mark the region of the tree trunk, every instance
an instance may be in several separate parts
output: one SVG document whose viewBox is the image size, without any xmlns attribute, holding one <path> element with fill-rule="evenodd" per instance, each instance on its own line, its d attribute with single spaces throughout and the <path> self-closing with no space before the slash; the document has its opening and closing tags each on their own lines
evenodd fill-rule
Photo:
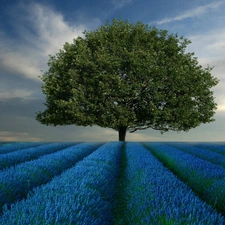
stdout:
<svg viewBox="0 0 225 225">
<path fill-rule="evenodd" d="M 119 127 L 119 141 L 125 141 L 126 131 L 127 127 L 125 126 L 121 126 L 123 127 Z"/>
</svg>

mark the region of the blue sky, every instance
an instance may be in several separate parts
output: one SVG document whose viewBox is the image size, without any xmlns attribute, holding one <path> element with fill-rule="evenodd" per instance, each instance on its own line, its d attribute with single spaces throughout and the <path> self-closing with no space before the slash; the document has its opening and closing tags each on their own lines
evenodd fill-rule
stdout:
<svg viewBox="0 0 225 225">
<path fill-rule="evenodd" d="M 192 41 L 187 50 L 195 53 L 200 64 L 204 67 L 208 65 L 215 67 L 211 73 L 220 80 L 219 84 L 213 89 L 215 98 L 218 108 L 214 117 L 216 121 L 208 124 L 204 124 L 187 132 L 168 132 L 161 135 L 159 131 L 155 131 L 150 129 L 133 133 L 127 133 L 126 141 L 224 141 L 225 129 L 225 16 L 225 2 L 221 0 L 170 0 L 154 0 L 150 1 L 142 0 L 110 0 L 106 1 L 98 0 L 91 1 L 65 0 L 41 0 L 37 1 L 9 0 L 1 0 L 0 5 L 0 124 L 0 141 L 115 141 L 119 138 L 116 131 L 107 128 L 67 126 L 53 127 L 39 124 L 35 119 L 35 112 L 43 110 L 45 97 L 42 93 L 40 80 L 41 70 L 46 71 L 47 67 L 48 55 L 57 53 L 62 47 L 65 42 L 72 42 L 73 38 L 80 36 L 84 30 L 93 30 L 114 18 L 127 19 L 131 22 L 139 21 L 161 29 L 166 29 L 171 33 L 185 36 Z"/>
</svg>

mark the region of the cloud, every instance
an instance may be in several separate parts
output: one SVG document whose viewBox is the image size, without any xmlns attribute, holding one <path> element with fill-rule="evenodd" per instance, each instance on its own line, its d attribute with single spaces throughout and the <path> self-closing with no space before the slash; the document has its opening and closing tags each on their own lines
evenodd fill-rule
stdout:
<svg viewBox="0 0 225 225">
<path fill-rule="evenodd" d="M 5 90 L 1 91 L 0 100 L 0 101 L 4 100 L 4 101 L 15 98 L 27 98 L 31 97 L 32 93 L 31 91 L 22 89 L 15 89 L 13 90 Z"/>
<path fill-rule="evenodd" d="M 21 76 L 21 75 L 34 80 L 39 80 L 38 76 L 41 75 L 40 70 L 45 70 L 47 66 L 48 55 L 57 53 L 65 42 L 72 42 L 72 39 L 82 35 L 83 30 L 85 30 L 85 26 L 81 24 L 78 24 L 73 27 L 69 26 L 64 20 L 62 15 L 43 5 L 36 3 L 26 5 L 20 4 L 15 7 L 10 14 L 14 30 L 16 33 L 16 37 L 14 38 L 2 32 L 0 35 L 0 66 L 6 70 Z"/>
<path fill-rule="evenodd" d="M 212 10 L 217 9 L 224 4 L 224 1 L 218 1 L 220 2 L 216 2 L 209 4 L 208 4 L 204 6 L 200 6 L 194 9 L 184 12 L 177 16 L 170 18 L 166 18 L 162 20 L 155 22 L 160 25 L 162 24 L 169 23 L 175 21 L 180 21 L 189 18 L 197 17 L 207 13 Z"/>
<path fill-rule="evenodd" d="M 222 101 L 221 102 L 218 107 L 218 111 L 222 111 L 225 112 L 225 101 L 224 100 Z"/>
<path fill-rule="evenodd" d="M 216 29 L 205 32 L 199 35 L 193 35 L 188 37 L 192 42 L 187 48 L 187 52 L 194 52 L 198 59 L 199 64 L 203 66 L 203 67 L 207 67 L 207 65 L 211 66 L 215 66 L 214 67 L 212 71 L 212 75 L 220 80 L 219 84 L 214 88 L 213 88 L 215 99 L 218 105 L 218 107 L 217 111 L 225 111 L 225 92 L 224 94 L 225 86 L 225 77 L 224 79 L 225 71 L 225 57 L 224 53 L 225 41 L 225 29 Z"/>
<path fill-rule="evenodd" d="M 159 131 L 154 131 L 150 129 L 146 129 L 145 131 L 136 131 L 135 133 L 131 133 L 127 132 L 126 137 L 126 141 L 139 141 L 137 142 L 146 141 L 160 141 L 162 140 L 162 136 Z"/>
<path fill-rule="evenodd" d="M 191 47 L 193 49 L 197 49 L 198 53 L 199 56 L 203 58 L 209 58 L 214 59 L 224 57 L 225 39 L 225 30 L 224 28 L 221 28 L 217 29 L 211 29 L 206 32 L 202 33 L 203 34 L 192 35 L 188 37 L 192 42 L 192 44 L 188 46 Z"/>
<path fill-rule="evenodd" d="M 132 0 L 112 0 L 112 3 L 115 9 L 119 9 L 124 7 L 126 5 L 132 2 Z"/>
<path fill-rule="evenodd" d="M 52 54 L 59 51 L 57 50 L 62 47 L 65 42 L 65 41 L 70 42 L 72 42 L 73 38 L 75 38 L 80 35 L 82 35 L 82 33 L 85 28 L 83 25 L 78 25 L 75 27 L 70 27 L 70 26 L 66 24 L 62 15 L 45 6 L 35 3 L 37 4 L 32 4 L 28 9 L 30 13 L 28 13 L 28 17 L 32 22 L 32 24 L 35 28 L 35 32 L 36 32 L 38 36 L 33 43 L 34 44 L 38 42 L 39 42 L 39 48 L 40 46 L 42 51 L 43 49 L 44 54 Z"/>
<path fill-rule="evenodd" d="M 41 90 L 41 82 L 36 82 L 35 80 L 27 79 L 27 78 L 23 76 L 19 76 L 8 72 L 7 69 L 2 69 L 1 67 L 1 74 L 0 91 L 1 89 L 0 98 L 0 102 L 9 102 L 9 100 L 14 98 L 27 99 L 31 99 L 38 98 L 42 97 Z"/>
<path fill-rule="evenodd" d="M 13 73 L 22 75 L 28 78 L 39 80 L 38 76 L 42 75 L 41 74 L 40 69 L 41 69 L 41 65 L 39 65 L 39 64 L 41 60 L 38 59 L 38 56 L 29 58 L 29 55 L 32 55 L 32 51 L 31 51 L 28 49 L 24 49 L 24 54 L 26 51 L 27 55 L 28 56 L 24 56 L 22 52 L 16 50 L 15 52 L 11 52 L 9 48 L 8 52 L 1 54 L 0 58 L 1 60 L 1 66 L 2 66 L 7 70 Z"/>
<path fill-rule="evenodd" d="M 8 132 L 0 131 L 0 143 L 1 141 L 4 142 L 20 142 L 22 139 L 22 141 L 33 142 L 40 142 L 41 140 L 40 138 L 32 137 L 30 137 L 28 133 L 20 132 Z"/>
</svg>

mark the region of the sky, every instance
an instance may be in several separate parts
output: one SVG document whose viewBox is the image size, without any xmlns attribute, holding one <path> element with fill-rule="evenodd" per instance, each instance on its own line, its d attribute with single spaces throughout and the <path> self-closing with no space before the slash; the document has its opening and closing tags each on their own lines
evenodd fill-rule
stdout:
<svg viewBox="0 0 225 225">
<path fill-rule="evenodd" d="M 98 0 L 41 0 L 37 1 L 23 0 L 0 0 L 0 127 L 0 142 L 20 142 L 49 141 L 53 142 L 64 141 L 118 141 L 118 133 L 112 129 L 96 127 L 84 127 L 72 125 L 66 126 L 45 126 L 35 120 L 35 113 L 44 110 L 45 97 L 41 89 L 42 84 L 40 77 L 44 71 L 48 70 L 47 63 L 50 55 L 56 54 L 66 41 L 71 43 L 75 37 L 82 36 L 83 30 L 94 30 L 114 18 L 127 19 L 132 22 L 140 21 L 160 29 L 166 29 L 170 33 L 185 37 L 193 42 L 188 46 L 187 52 L 194 52 L 200 65 L 204 67 L 215 66 L 211 74 L 220 80 L 219 84 L 213 88 L 217 109 L 214 116 L 215 122 L 204 124 L 187 132 L 178 132 L 170 131 L 161 135 L 159 131 L 149 129 L 132 133 L 127 133 L 126 141 L 199 141 L 203 142 L 210 141 L 224 141 L 225 133 L 225 13 L 225 0 L 219 0 L 134 0 L 110 0 L 106 1 Z"/>
</svg>

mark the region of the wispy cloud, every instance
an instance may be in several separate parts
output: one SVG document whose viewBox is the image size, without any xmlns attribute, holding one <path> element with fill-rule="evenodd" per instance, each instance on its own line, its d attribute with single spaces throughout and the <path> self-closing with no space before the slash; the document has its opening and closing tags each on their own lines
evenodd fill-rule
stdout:
<svg viewBox="0 0 225 225">
<path fill-rule="evenodd" d="M 220 2 L 216 2 L 209 4 L 208 4 L 204 6 L 200 6 L 194 9 L 184 12 L 177 16 L 169 18 L 166 18 L 159 21 L 156 21 L 156 23 L 160 25 L 160 24 L 164 24 L 169 23 L 175 21 L 180 21 L 188 18 L 197 17 L 207 13 L 207 12 L 211 11 L 215 9 L 217 9 L 224 4 L 224 1 L 218 1 Z"/>
<path fill-rule="evenodd" d="M 0 102 L 1 101 L 6 101 L 10 99 L 17 98 L 22 98 L 22 99 L 31 97 L 33 93 L 33 92 L 28 90 L 22 89 L 18 89 L 20 88 L 12 90 L 11 89 L 7 90 L 3 88 L 1 88 Z"/>
<path fill-rule="evenodd" d="M 62 15 L 43 5 L 35 3 L 28 5 L 20 5 L 16 6 L 17 11 L 17 15 L 11 15 L 14 24 L 15 32 L 17 32 L 17 37 L 14 39 L 6 34 L 1 33 L 0 46 L 0 66 L 8 71 L 31 79 L 38 80 L 38 76 L 42 73 L 39 71 L 46 68 L 49 53 L 50 54 L 55 54 L 62 47 L 65 42 L 72 42 L 72 39 L 82 35 L 83 30 L 85 30 L 85 26 L 79 24 L 73 27 L 69 26 L 64 20 Z"/>
<path fill-rule="evenodd" d="M 14 142 L 24 140 L 22 141 L 37 142 L 35 141 L 40 142 L 41 140 L 41 138 L 31 137 L 30 136 L 28 133 L 22 132 L 8 132 L 0 131 L 0 141 L 9 142 Z"/>
<path fill-rule="evenodd" d="M 124 7 L 126 5 L 132 2 L 132 0 L 112 0 L 112 3 L 115 9 L 119 9 Z"/>
</svg>

